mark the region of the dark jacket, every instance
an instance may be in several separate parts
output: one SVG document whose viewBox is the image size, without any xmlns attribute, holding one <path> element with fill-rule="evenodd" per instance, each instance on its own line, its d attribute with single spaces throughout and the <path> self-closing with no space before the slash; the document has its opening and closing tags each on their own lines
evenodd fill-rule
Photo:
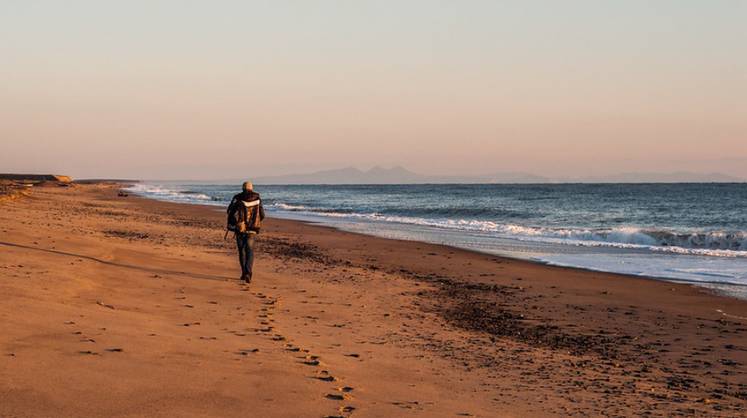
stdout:
<svg viewBox="0 0 747 418">
<path fill-rule="evenodd" d="M 227 209 L 227 229 L 238 232 L 240 223 L 245 223 L 247 232 L 252 232 L 259 233 L 261 225 L 261 221 L 265 218 L 265 212 L 258 193 L 251 191 L 249 192 L 236 194 L 232 199 Z M 252 206 L 252 202 L 258 202 Z M 251 203 L 248 206 L 244 203 Z"/>
</svg>

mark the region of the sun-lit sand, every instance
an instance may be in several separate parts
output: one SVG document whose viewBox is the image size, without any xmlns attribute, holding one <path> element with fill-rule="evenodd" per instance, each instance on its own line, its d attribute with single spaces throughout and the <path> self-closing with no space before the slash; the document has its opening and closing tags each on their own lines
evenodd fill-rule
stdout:
<svg viewBox="0 0 747 418">
<path fill-rule="evenodd" d="M 648 415 L 740 416 L 747 412 L 747 302 L 710 294 L 704 289 L 646 279 L 544 266 L 433 245 L 368 237 L 291 221 L 269 219 L 259 239 L 255 278 L 250 287 L 240 285 L 233 241 L 223 241 L 224 214 L 215 208 L 174 204 L 117 195 L 118 185 L 93 184 L 62 188 L 35 188 L 26 196 L 0 202 L 0 416 L 321 417 L 452 417 Z"/>
</svg>

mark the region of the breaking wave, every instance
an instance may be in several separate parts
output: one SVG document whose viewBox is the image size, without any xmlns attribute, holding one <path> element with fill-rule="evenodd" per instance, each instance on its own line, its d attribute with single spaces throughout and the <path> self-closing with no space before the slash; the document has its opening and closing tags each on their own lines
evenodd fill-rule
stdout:
<svg viewBox="0 0 747 418">
<path fill-rule="evenodd" d="M 271 207 L 282 211 L 297 212 L 311 215 L 338 218 L 359 219 L 382 222 L 389 222 L 458 230 L 493 233 L 502 237 L 522 240 L 582 246 L 602 246 L 622 248 L 647 249 L 654 251 L 684 254 L 726 257 L 747 257 L 747 231 L 695 231 L 686 233 L 662 230 L 651 230 L 635 227 L 623 227 L 603 229 L 535 227 L 481 220 L 434 218 L 426 218 L 375 213 L 351 213 L 275 202 Z"/>
<path fill-rule="evenodd" d="M 180 190 L 161 186 L 142 184 L 136 184 L 129 187 L 128 190 L 134 193 L 144 195 L 153 198 L 164 200 L 180 202 L 195 203 L 211 202 L 216 201 L 216 199 L 202 192 L 190 190 Z"/>
</svg>

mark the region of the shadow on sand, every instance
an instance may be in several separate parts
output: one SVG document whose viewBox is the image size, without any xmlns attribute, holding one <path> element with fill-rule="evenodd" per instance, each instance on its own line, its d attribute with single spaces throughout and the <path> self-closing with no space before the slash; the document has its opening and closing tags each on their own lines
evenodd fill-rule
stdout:
<svg viewBox="0 0 747 418">
<path fill-rule="evenodd" d="M 44 252 L 65 256 L 85 259 L 106 265 L 131 269 L 157 274 L 170 275 L 175 275 L 197 279 L 214 280 L 222 281 L 229 280 L 236 280 L 232 277 L 185 272 L 165 269 L 152 268 L 143 266 L 115 262 L 103 260 L 92 256 L 50 249 L 46 249 L 19 244 L 0 241 L 0 245 Z"/>
</svg>

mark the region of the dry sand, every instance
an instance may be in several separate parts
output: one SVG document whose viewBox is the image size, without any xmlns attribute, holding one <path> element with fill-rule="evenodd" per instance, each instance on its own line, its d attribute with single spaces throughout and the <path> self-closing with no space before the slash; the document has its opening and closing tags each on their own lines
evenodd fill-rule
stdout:
<svg viewBox="0 0 747 418">
<path fill-rule="evenodd" d="M 254 282 L 249 287 L 238 284 L 238 265 L 231 241 L 223 242 L 223 214 L 213 208 L 173 204 L 117 195 L 117 185 L 82 185 L 70 188 L 35 189 L 29 196 L 0 203 L 0 417 L 52 416 L 311 417 L 600 416 L 664 416 L 679 415 L 744 416 L 747 410 L 747 302 L 714 295 L 695 287 L 652 280 L 545 266 L 428 244 L 379 239 L 291 221 L 269 219 L 259 240 Z"/>
</svg>

